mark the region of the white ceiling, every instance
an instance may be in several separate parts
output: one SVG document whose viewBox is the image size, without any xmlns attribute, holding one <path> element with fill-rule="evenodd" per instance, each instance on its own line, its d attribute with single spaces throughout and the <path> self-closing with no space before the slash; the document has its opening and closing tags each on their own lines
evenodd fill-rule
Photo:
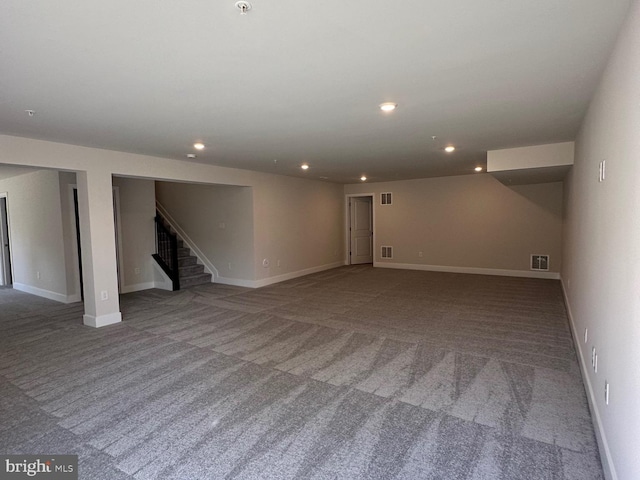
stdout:
<svg viewBox="0 0 640 480">
<path fill-rule="evenodd" d="M 0 133 L 185 160 L 196 139 L 208 145 L 195 161 L 218 165 L 352 183 L 364 173 L 373 181 L 473 173 L 473 167 L 486 164 L 486 150 L 573 140 L 631 0 L 483 0 L 345 1 L 252 0 L 253 10 L 241 17 L 232 0 L 63 0 L 1 0 L 0 5 Z M 390 115 L 378 111 L 379 102 L 396 101 L 400 107 Z M 451 155 L 441 149 L 450 142 L 459 148 Z M 298 166 L 306 161 L 312 167 L 304 173 Z M 27 108 L 37 111 L 33 118 L 24 113 Z"/>
</svg>

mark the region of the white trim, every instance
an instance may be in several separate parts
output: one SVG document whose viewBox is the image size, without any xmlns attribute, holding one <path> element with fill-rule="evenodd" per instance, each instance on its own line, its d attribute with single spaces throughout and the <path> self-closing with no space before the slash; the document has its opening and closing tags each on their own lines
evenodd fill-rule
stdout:
<svg viewBox="0 0 640 480">
<path fill-rule="evenodd" d="M 412 270 L 433 271 L 455 273 L 474 274 L 519 277 L 553 279 L 560 279 L 560 274 L 557 272 L 545 272 L 499 269 L 449 266 L 397 263 L 374 261 L 374 267 Z"/>
<path fill-rule="evenodd" d="M 83 321 L 84 325 L 96 328 L 98 328 L 122 322 L 122 316 L 120 312 L 117 312 L 109 314 L 103 315 L 96 317 L 92 315 L 83 314 Z"/>
<path fill-rule="evenodd" d="M 212 276 L 212 283 L 220 278 L 219 273 L 215 266 L 213 264 L 195 244 L 163 206 L 156 200 L 156 208 L 170 225 L 177 233 L 179 237 L 183 240 L 184 244 L 189 247 L 192 252 L 202 264 L 206 273 L 210 273 Z"/>
<path fill-rule="evenodd" d="M 9 245 L 9 256 L 8 260 L 9 272 L 11 279 L 12 283 L 7 285 L 11 285 L 15 279 L 14 272 L 13 253 L 11 238 L 11 226 L 9 210 L 9 205 L 8 192 L 0 192 L 0 197 L 5 199 L 6 214 L 7 228 L 6 234 Z M 2 262 L 2 266 L 0 274 L 2 277 L 6 276 L 4 270 L 7 266 L 6 262 L 7 260 L 4 255 L 4 253 L 0 253 L 0 262 Z M 0 278 L 0 285 L 5 286 L 4 278 Z M 0 247 L 4 252 L 4 248 L 1 244 Z M 0 242 L 2 239 L 0 236 Z"/>
<path fill-rule="evenodd" d="M 114 243 L 116 250 L 117 273 L 118 293 L 129 293 L 124 291 L 123 283 L 124 267 L 123 258 L 121 217 L 120 210 L 120 197 L 119 186 L 112 186 L 114 217 Z M 76 291 L 80 292 L 81 288 L 80 281 L 80 270 L 78 250 L 78 240 L 79 236 L 76 226 L 76 213 L 73 190 L 77 190 L 77 183 L 73 184 L 68 184 L 68 199 L 70 203 L 70 210 L 71 232 L 73 237 L 72 246 L 74 281 L 74 287 Z M 78 214 L 79 216 L 80 202 L 78 197 Z M 78 294 L 79 299 L 81 294 Z"/>
<path fill-rule="evenodd" d="M 590 367 L 585 362 L 581 343 L 579 339 L 582 338 L 578 333 L 570 305 L 568 294 L 563 281 L 561 278 L 561 283 L 565 305 L 572 333 L 573 341 L 577 351 L 577 355 L 583 382 L 586 386 L 588 403 L 592 417 L 596 437 L 600 452 L 601 461 L 606 480 L 617 480 L 618 478 L 611 453 L 595 398 L 594 390 L 589 375 Z"/>
<path fill-rule="evenodd" d="M 77 303 L 82 301 L 81 295 L 78 293 L 74 293 L 76 294 L 68 295 L 67 296 L 67 301 L 63 303 Z"/>
<path fill-rule="evenodd" d="M 74 291 L 78 292 L 77 297 L 81 299 L 80 270 L 78 244 L 79 235 L 76 226 L 76 213 L 74 197 L 74 190 L 77 190 L 77 184 L 67 184 L 68 188 L 68 192 L 67 192 L 70 209 L 70 213 L 69 218 L 72 238 L 71 245 L 72 253 L 71 251 L 72 259 L 71 257 L 73 275 Z"/>
<path fill-rule="evenodd" d="M 345 264 L 341 261 L 328 264 L 288 273 L 266 278 L 261 280 L 254 280 L 256 281 L 231 278 L 221 277 L 217 278 L 217 283 L 252 288 L 258 288 L 289 280 L 311 274 L 343 266 Z"/>
<path fill-rule="evenodd" d="M 124 265 L 123 260 L 122 237 L 120 206 L 120 197 L 119 186 L 113 186 L 113 177 L 112 175 L 112 184 L 113 200 L 112 200 L 114 212 L 114 227 L 115 235 L 114 242 L 116 250 L 117 274 L 118 292 L 122 293 L 124 278 Z"/>
<path fill-rule="evenodd" d="M 129 293 L 156 288 L 156 282 L 145 282 L 143 283 L 134 284 L 121 287 L 121 291 L 120 293 L 124 294 Z"/>
<path fill-rule="evenodd" d="M 12 287 L 16 290 L 52 300 L 62 303 L 66 304 L 79 302 L 81 297 L 77 294 L 70 295 L 66 295 L 59 293 L 24 284 L 20 283 L 14 282 Z"/>
<path fill-rule="evenodd" d="M 257 284 L 257 281 L 225 277 L 217 277 L 215 283 L 218 283 L 228 285 L 244 287 L 251 288 L 259 288 L 260 285 Z"/>
</svg>

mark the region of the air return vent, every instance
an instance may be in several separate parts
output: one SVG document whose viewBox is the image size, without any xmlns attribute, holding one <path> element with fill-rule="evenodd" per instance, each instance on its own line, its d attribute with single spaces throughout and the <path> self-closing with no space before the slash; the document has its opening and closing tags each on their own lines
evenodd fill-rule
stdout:
<svg viewBox="0 0 640 480">
<path fill-rule="evenodd" d="M 381 205 L 391 205 L 392 203 L 392 193 L 390 192 L 380 193 L 381 197 Z"/>
<path fill-rule="evenodd" d="M 393 257 L 393 247 L 389 246 L 382 246 L 381 249 L 381 258 L 386 259 L 392 259 Z"/>
<path fill-rule="evenodd" d="M 540 271 L 549 271 L 549 255 L 531 255 L 531 270 Z"/>
</svg>

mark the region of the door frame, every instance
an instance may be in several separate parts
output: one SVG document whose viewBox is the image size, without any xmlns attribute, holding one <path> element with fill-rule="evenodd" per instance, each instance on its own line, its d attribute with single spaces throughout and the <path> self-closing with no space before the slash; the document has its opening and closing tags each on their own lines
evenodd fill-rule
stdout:
<svg viewBox="0 0 640 480">
<path fill-rule="evenodd" d="M 68 193 L 71 211 L 70 219 L 70 227 L 74 241 L 72 241 L 72 252 L 75 289 L 79 293 L 79 297 L 84 298 L 83 287 L 80 276 L 82 267 L 81 262 L 79 245 L 80 237 L 80 233 L 76 227 L 76 217 L 78 213 L 75 208 L 74 194 L 74 190 L 77 190 L 77 184 L 68 184 Z M 122 293 L 124 267 L 122 255 L 122 234 L 120 204 L 120 195 L 118 186 L 113 186 L 114 223 L 115 235 L 114 242 L 116 250 L 118 293 Z"/>
<path fill-rule="evenodd" d="M 351 247 L 351 230 L 350 232 L 351 223 L 350 222 L 351 218 L 350 200 L 355 197 L 371 197 L 372 230 L 373 234 L 372 239 L 372 246 L 373 266 L 376 266 L 376 234 L 375 230 L 376 226 L 376 210 L 375 205 L 376 193 L 358 193 L 356 194 L 345 194 L 345 254 L 344 265 L 351 265 L 350 251 Z"/>
<path fill-rule="evenodd" d="M 9 212 L 9 205 L 8 192 L 0 192 L 0 198 L 5 198 L 5 203 L 7 222 L 7 229 L 6 233 L 9 246 L 9 258 L 7 259 L 4 258 L 4 254 L 0 254 L 1 271 L 2 277 L 6 276 L 5 275 L 5 270 L 7 266 L 5 262 L 8 260 L 8 264 L 9 276 L 11 280 L 10 284 L 5 285 L 4 278 L 1 279 L 0 285 L 5 286 L 12 286 L 15 278 L 14 273 L 13 250 L 11 247 L 12 243 L 11 238 L 11 222 Z M 4 251 L 4 246 L 0 245 L 0 246 Z"/>
</svg>

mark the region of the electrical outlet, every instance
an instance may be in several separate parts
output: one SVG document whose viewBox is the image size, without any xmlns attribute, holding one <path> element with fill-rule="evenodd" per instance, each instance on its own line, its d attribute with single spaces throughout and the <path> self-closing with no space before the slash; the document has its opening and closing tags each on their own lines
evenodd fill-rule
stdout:
<svg viewBox="0 0 640 480">
<path fill-rule="evenodd" d="M 37 279 L 40 279 L 41 277 L 41 275 L 39 271 L 37 271 L 36 274 Z"/>
<path fill-rule="evenodd" d="M 585 328 L 584 335 L 584 343 L 587 343 L 588 337 L 588 328 Z"/>
<path fill-rule="evenodd" d="M 418 252 L 418 257 L 421 258 L 423 258 L 423 252 L 421 251 Z"/>
<path fill-rule="evenodd" d="M 605 379 L 605 386 L 604 390 L 605 400 L 605 404 L 608 405 L 609 403 L 609 384 Z"/>
<path fill-rule="evenodd" d="M 230 261 L 228 264 L 228 269 L 231 270 L 232 270 L 232 265 Z"/>
<path fill-rule="evenodd" d="M 140 268 L 135 268 L 134 271 L 135 274 L 138 275 L 140 274 Z"/>
<path fill-rule="evenodd" d="M 279 258 L 276 263 L 276 266 L 279 267 L 281 266 L 281 261 Z"/>
<path fill-rule="evenodd" d="M 270 264 L 269 260 L 265 258 L 265 260 L 264 258 L 262 264 L 264 268 L 268 268 Z"/>
<path fill-rule="evenodd" d="M 101 300 L 106 301 L 104 300 L 108 300 L 108 291 L 101 291 Z"/>
</svg>

